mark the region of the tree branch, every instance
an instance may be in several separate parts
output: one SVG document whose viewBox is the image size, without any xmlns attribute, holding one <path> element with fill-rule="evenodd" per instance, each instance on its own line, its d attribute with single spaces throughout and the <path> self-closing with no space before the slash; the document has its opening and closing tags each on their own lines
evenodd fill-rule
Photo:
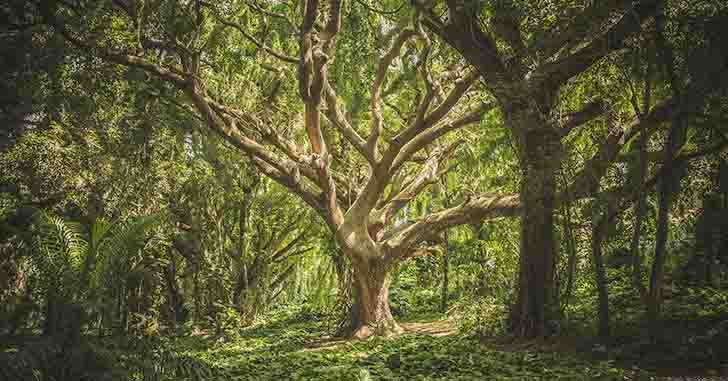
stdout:
<svg viewBox="0 0 728 381">
<path fill-rule="evenodd" d="M 395 171 L 415 154 L 428 145 L 448 133 L 467 126 L 480 122 L 487 113 L 496 107 L 495 102 L 481 104 L 477 109 L 453 121 L 436 126 L 418 135 L 407 143 L 398 153 L 392 165 L 392 171 Z"/>
<path fill-rule="evenodd" d="M 594 33 L 594 30 L 602 26 L 607 19 L 617 11 L 623 11 L 632 5 L 632 0 L 603 0 L 591 2 L 589 6 L 578 15 L 563 30 L 553 29 L 547 35 L 540 39 L 535 40 L 528 49 L 535 54 L 538 54 L 546 58 L 550 57 L 557 53 L 563 48 L 568 45 L 572 45 L 582 41 L 590 34 Z"/>
<path fill-rule="evenodd" d="M 494 93 L 497 98 L 511 95 L 511 90 L 508 84 L 512 83 L 511 74 L 506 67 L 494 41 L 480 29 L 479 21 L 474 14 L 463 6 L 462 2 L 455 0 L 447 0 L 449 18 L 445 24 L 430 10 L 420 8 L 425 26 L 439 36 L 463 55 L 466 60 L 477 69 L 482 76 L 487 85 Z"/>
<path fill-rule="evenodd" d="M 457 225 L 500 217 L 509 217 L 517 215 L 521 206 L 518 195 L 497 195 L 487 194 L 469 200 L 458 206 L 437 212 L 418 219 L 412 224 L 398 230 L 385 233 L 383 245 L 387 246 L 392 256 L 396 258 L 405 254 L 419 243 L 437 235 L 443 231 Z"/>
<path fill-rule="evenodd" d="M 299 59 L 276 51 L 271 48 L 266 46 L 264 42 L 260 41 L 250 34 L 239 24 L 228 20 L 222 17 L 212 6 L 207 6 L 212 9 L 217 20 L 224 25 L 236 29 L 248 40 L 260 49 L 283 62 L 290 64 L 299 64 Z"/>
<path fill-rule="evenodd" d="M 325 93 L 326 108 L 324 112 L 327 118 L 342 134 L 353 147 L 373 165 L 375 161 L 375 158 L 369 154 L 369 152 L 366 147 L 366 142 L 348 122 L 344 113 L 340 108 L 338 104 L 338 98 L 333 88 L 327 83 Z"/>
<path fill-rule="evenodd" d="M 390 66 L 394 59 L 399 56 L 402 47 L 407 40 L 415 35 L 415 31 L 406 27 L 398 35 L 385 55 L 380 59 L 375 77 L 372 85 L 371 96 L 371 103 L 372 121 L 369 135 L 366 144 L 368 155 L 376 159 L 378 156 L 378 151 L 377 144 L 382 131 L 383 120 L 381 106 L 381 87 Z"/>
<path fill-rule="evenodd" d="M 580 110 L 566 115 L 563 119 L 558 122 L 561 124 L 560 133 L 562 138 L 566 137 L 571 131 L 584 124 L 602 115 L 606 110 L 606 106 L 600 98 L 587 104 Z"/>
<path fill-rule="evenodd" d="M 567 192 L 569 197 L 580 198 L 587 194 L 592 194 L 597 191 L 599 182 L 605 173 L 607 169 L 616 159 L 622 148 L 639 132 L 642 127 L 646 128 L 645 132 L 652 131 L 661 123 L 669 119 L 674 112 L 674 104 L 670 98 L 659 105 L 654 107 L 644 118 L 635 118 L 627 129 L 617 129 L 607 136 L 594 155 L 585 164 L 583 169 L 577 173 L 574 180 L 568 187 Z"/>
<path fill-rule="evenodd" d="M 602 35 L 596 38 L 584 48 L 558 61 L 544 65 L 533 75 L 533 81 L 544 84 L 549 88 L 556 88 L 574 76 L 585 71 L 596 62 L 616 49 L 622 47 L 625 40 L 640 30 L 642 24 L 654 14 L 662 0 L 646 0 L 637 4 L 632 12 L 628 12 L 623 15 L 619 22 Z"/>
</svg>

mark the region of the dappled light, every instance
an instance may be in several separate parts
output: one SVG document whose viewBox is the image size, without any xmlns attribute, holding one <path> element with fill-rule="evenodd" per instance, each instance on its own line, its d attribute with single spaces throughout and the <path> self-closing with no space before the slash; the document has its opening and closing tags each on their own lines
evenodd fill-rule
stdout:
<svg viewBox="0 0 728 381">
<path fill-rule="evenodd" d="M 0 305 L 0 380 L 559 380 L 728 380 L 728 47 L 728 2 L 693 0 L 111 0 L 9 0 L 0 5 Z"/>
</svg>

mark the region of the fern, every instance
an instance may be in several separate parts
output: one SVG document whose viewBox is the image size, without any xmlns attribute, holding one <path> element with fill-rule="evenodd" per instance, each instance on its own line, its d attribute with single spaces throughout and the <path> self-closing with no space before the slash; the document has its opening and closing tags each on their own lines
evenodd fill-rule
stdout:
<svg viewBox="0 0 728 381">
<path fill-rule="evenodd" d="M 80 224 L 65 221 L 58 217 L 42 212 L 38 215 L 39 225 L 39 233 L 36 240 L 34 254 L 32 258 L 36 268 L 41 278 L 47 282 L 40 282 L 47 287 L 54 287 L 62 294 L 68 297 L 75 295 L 79 290 L 79 277 L 81 268 L 87 252 L 87 244 L 82 235 L 82 229 Z"/>
<path fill-rule="evenodd" d="M 162 215 L 154 215 L 136 218 L 126 222 L 109 225 L 105 222 L 97 222 L 99 226 L 91 230 L 97 232 L 98 236 L 94 238 L 96 243 L 94 247 L 94 262 L 99 264 L 94 274 L 95 285 L 100 285 L 116 276 L 128 276 L 134 269 L 132 258 L 146 247 L 148 235 L 162 222 Z"/>
</svg>

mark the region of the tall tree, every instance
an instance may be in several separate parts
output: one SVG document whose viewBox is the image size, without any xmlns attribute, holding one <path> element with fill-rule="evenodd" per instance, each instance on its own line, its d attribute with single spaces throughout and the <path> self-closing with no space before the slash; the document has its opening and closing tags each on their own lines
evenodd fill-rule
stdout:
<svg viewBox="0 0 728 381">
<path fill-rule="evenodd" d="M 444 6 L 448 18 L 439 17 L 438 7 L 419 3 L 428 27 L 460 52 L 465 59 L 477 69 L 488 89 L 496 99 L 507 128 L 512 132 L 517 149 L 522 179 L 519 193 L 521 228 L 519 287 L 517 300 L 512 310 L 511 325 L 517 335 L 531 337 L 546 334 L 548 322 L 553 316 L 555 250 L 554 235 L 554 212 L 559 200 L 556 178 L 564 156 L 562 141 L 576 127 L 601 115 L 605 108 L 598 99 L 585 105 L 560 124 L 556 111 L 560 109 L 559 92 L 573 78 L 587 71 L 596 63 L 614 51 L 625 46 L 627 40 L 641 31 L 641 26 L 653 17 L 660 0 L 591 2 L 579 10 L 553 4 L 567 21 L 551 27 L 542 16 L 526 10 L 526 5 L 516 1 L 494 1 L 481 8 L 477 3 L 448 0 Z M 585 170 L 593 175 L 587 188 L 575 189 L 571 193 L 593 192 L 617 147 L 617 141 L 608 138 L 597 153 L 605 163 L 592 162 Z M 653 117 L 653 121 L 663 120 L 673 107 L 666 102 Z M 526 18 L 538 20 L 535 27 Z M 580 186 L 588 184 L 576 182 Z"/>
</svg>

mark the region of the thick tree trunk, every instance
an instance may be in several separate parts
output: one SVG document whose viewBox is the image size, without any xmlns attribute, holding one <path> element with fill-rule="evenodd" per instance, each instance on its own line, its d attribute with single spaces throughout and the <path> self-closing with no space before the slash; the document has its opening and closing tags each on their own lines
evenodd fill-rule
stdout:
<svg viewBox="0 0 728 381">
<path fill-rule="evenodd" d="M 556 175 L 560 166 L 561 143 L 556 131 L 536 124 L 541 122 L 539 117 L 532 112 L 525 116 L 510 117 L 510 123 L 522 126 L 519 138 L 519 157 L 522 170 L 520 197 L 522 202 L 520 252 L 519 285 L 517 301 L 511 312 L 511 328 L 517 336 L 532 338 L 547 335 L 548 322 L 555 316 L 553 285 L 555 258 L 554 217 L 556 185 Z"/>
<path fill-rule="evenodd" d="M 389 292 L 391 265 L 381 258 L 362 258 L 354 257 L 352 261 L 354 272 L 354 283 L 357 301 L 357 324 L 353 331 L 353 336 L 360 339 L 364 339 L 373 335 L 382 336 L 389 336 L 401 333 L 402 329 L 393 318 L 389 304 Z"/>
<path fill-rule="evenodd" d="M 351 333 L 357 324 L 357 316 L 355 313 L 352 268 L 348 265 L 346 257 L 342 251 L 337 248 L 332 254 L 335 269 L 337 276 L 338 297 L 339 311 L 341 315 L 341 319 L 337 322 L 336 333 L 341 334 Z"/>
</svg>

